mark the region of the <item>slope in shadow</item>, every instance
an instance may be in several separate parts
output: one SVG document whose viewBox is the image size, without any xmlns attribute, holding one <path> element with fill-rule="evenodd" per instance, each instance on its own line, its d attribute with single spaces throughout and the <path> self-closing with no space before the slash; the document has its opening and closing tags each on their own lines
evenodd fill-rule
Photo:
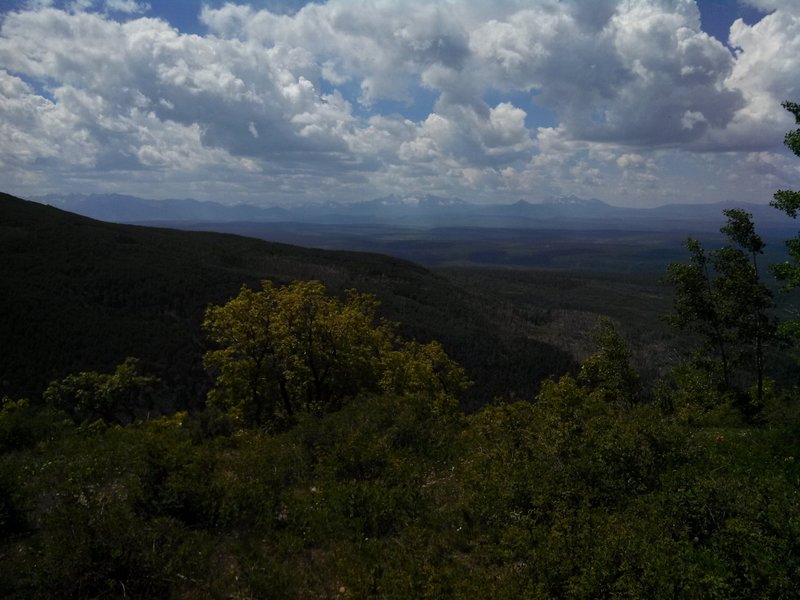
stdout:
<svg viewBox="0 0 800 600">
<path fill-rule="evenodd" d="M 204 309 L 210 303 L 221 303 L 236 294 L 243 283 L 254 287 L 262 278 L 284 283 L 297 279 L 319 278 L 335 294 L 351 288 L 376 295 L 381 302 L 381 316 L 401 323 L 400 334 L 423 341 L 439 339 L 451 356 L 463 364 L 476 384 L 465 400 L 465 408 L 473 408 L 499 395 L 529 396 L 542 378 L 568 370 L 572 363 L 569 355 L 545 343 L 503 333 L 493 325 L 493 306 L 481 295 L 410 262 L 375 254 L 307 249 L 225 234 L 180 231 L 100 222 L 0 193 L 0 376 L 0 395 L 37 396 L 49 381 L 80 370 L 109 370 L 128 355 L 140 357 L 144 370 L 161 378 L 164 387 L 159 394 L 160 410 L 194 406 L 203 398 L 208 382 L 200 361 L 205 345 L 200 326 Z"/>
</svg>

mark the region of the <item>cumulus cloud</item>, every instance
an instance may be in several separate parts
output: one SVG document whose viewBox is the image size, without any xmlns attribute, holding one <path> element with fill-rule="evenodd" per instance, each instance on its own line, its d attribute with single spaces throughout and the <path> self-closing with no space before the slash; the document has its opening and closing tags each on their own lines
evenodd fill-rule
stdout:
<svg viewBox="0 0 800 600">
<path fill-rule="evenodd" d="M 561 118 L 562 132 L 572 138 L 646 145 L 685 143 L 701 137 L 709 127 L 724 128 L 742 101 L 740 94 L 721 85 L 733 66 L 733 57 L 718 41 L 699 30 L 699 14 L 693 2 L 631 2 L 614 4 L 606 2 L 593 6 L 591 11 L 582 3 L 551 6 L 549 11 L 531 10 L 520 11 L 506 21 L 492 21 L 477 29 L 472 36 L 472 46 L 494 85 L 541 90 L 537 101 L 553 109 Z"/>
<path fill-rule="evenodd" d="M 350 80 L 357 81 L 361 91 L 359 101 L 367 106 L 379 99 L 410 100 L 412 86 L 426 66 L 438 64 L 458 68 L 467 56 L 466 33 L 458 24 L 457 7 L 445 4 L 413 2 L 407 4 L 391 2 L 380 3 L 338 1 L 325 4 L 309 4 L 293 16 L 281 15 L 248 7 L 228 4 L 218 9 L 204 8 L 201 18 L 212 32 L 226 39 L 233 39 L 265 45 L 280 45 L 293 48 L 303 48 L 314 54 L 325 67 L 321 71 L 334 85 Z"/>
<path fill-rule="evenodd" d="M 745 100 L 743 107 L 737 112 L 724 135 L 716 136 L 721 144 L 733 148 L 763 149 L 774 146 L 776 140 L 781 140 L 785 131 L 792 123 L 790 116 L 779 108 L 782 101 L 800 99 L 800 5 L 792 2 L 792 7 L 779 10 L 768 15 L 754 25 L 748 25 L 741 20 L 734 22 L 731 28 L 729 43 L 734 47 L 736 55 L 735 65 L 725 83 L 726 87 L 739 91 Z"/>
<path fill-rule="evenodd" d="M 172 122 L 200 127 L 202 141 L 206 145 L 225 149 L 235 156 L 272 156 L 279 160 L 282 153 L 309 152 L 320 154 L 346 150 L 343 135 L 351 118 L 348 104 L 337 94 L 319 94 L 311 81 L 292 72 L 292 66 L 303 59 L 278 49 L 227 42 L 211 37 L 181 35 L 163 22 L 144 18 L 120 24 L 97 14 L 81 13 L 70 15 L 51 9 L 9 16 L 3 26 L 4 37 L 0 38 L 0 61 L 11 70 L 56 83 L 53 93 L 79 94 L 97 104 L 84 111 L 78 102 L 77 116 L 85 118 L 87 127 L 96 139 L 107 137 L 123 126 L 112 122 L 117 118 L 123 124 L 130 111 L 152 112 L 162 123 Z M 248 133 L 254 127 L 264 135 L 253 136 Z"/>
<path fill-rule="evenodd" d="M 524 126 L 525 112 L 509 103 L 502 103 L 492 108 L 482 106 L 478 109 L 468 106 L 446 106 L 442 112 L 431 113 L 426 120 L 413 130 L 411 139 L 402 142 L 399 148 L 399 158 L 413 162 L 427 161 L 437 158 L 473 165 L 496 163 L 503 163 L 523 155 L 532 145 L 529 130 Z"/>
<path fill-rule="evenodd" d="M 764 168 L 753 156 L 780 154 L 780 139 L 790 123 L 779 107 L 780 100 L 800 98 L 800 9 L 795 1 L 751 0 L 752 5 L 773 11 L 756 24 L 733 23 L 728 48 L 701 30 L 699 12 L 694 0 L 648 0 L 449 2 L 370 0 L 336 0 L 308 4 L 290 15 L 237 3 L 203 8 L 199 16 L 208 34 L 186 35 L 153 15 L 152 3 L 131 0 L 83 0 L 55 5 L 47 0 L 30 0 L 25 9 L 5 14 L 0 28 L 0 161 L 16 181 L 27 173 L 82 169 L 101 180 L 106 172 L 152 173 L 181 180 L 205 170 L 218 179 L 241 181 L 295 195 L 323 185 L 329 194 L 362 197 L 385 191 L 424 191 L 541 196 L 551 192 L 624 195 L 650 187 L 689 164 L 680 157 L 744 150 L 737 159 L 749 169 Z M 535 119 L 545 107 L 558 122 L 545 127 Z M 419 108 L 419 97 L 433 96 L 432 106 Z"/>
<path fill-rule="evenodd" d="M 105 0 L 105 8 L 109 11 L 115 11 L 130 14 L 144 13 L 150 10 L 150 5 L 146 2 L 139 2 L 135 0 Z"/>
<path fill-rule="evenodd" d="M 3 140 L 0 150 L 0 160 L 6 168 L 18 168 L 28 166 L 37 161 L 56 160 L 70 165 L 85 166 L 93 164 L 98 150 L 97 145 L 88 134 L 74 128 L 77 118 L 75 112 L 82 109 L 69 95 L 62 95 L 63 102 L 53 102 L 35 93 L 27 83 L 4 70 L 0 70 L 0 136 Z"/>
</svg>

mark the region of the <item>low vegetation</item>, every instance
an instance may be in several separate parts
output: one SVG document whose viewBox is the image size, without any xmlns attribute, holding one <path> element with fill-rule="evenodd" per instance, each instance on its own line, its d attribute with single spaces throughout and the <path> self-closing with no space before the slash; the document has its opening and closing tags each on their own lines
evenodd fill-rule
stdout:
<svg viewBox="0 0 800 600">
<path fill-rule="evenodd" d="M 546 382 L 535 402 L 500 403 L 467 416 L 447 401 L 435 375 L 416 372 L 411 388 L 374 392 L 369 385 L 326 410 L 295 411 L 291 424 L 283 418 L 280 428 L 242 419 L 241 406 L 220 402 L 192 415 L 181 413 L 125 425 L 88 418 L 78 424 L 57 406 L 5 400 L 0 415 L 0 526 L 3 532 L 0 593 L 13 597 L 462 597 L 466 596 L 531 597 L 793 597 L 800 570 L 800 442 L 800 416 L 789 392 L 766 401 L 759 425 L 752 425 L 731 401 L 705 405 L 702 397 L 693 403 L 688 384 L 659 401 L 645 399 L 622 340 L 607 321 L 597 331 L 598 350 L 584 362 L 579 374 Z"/>
</svg>

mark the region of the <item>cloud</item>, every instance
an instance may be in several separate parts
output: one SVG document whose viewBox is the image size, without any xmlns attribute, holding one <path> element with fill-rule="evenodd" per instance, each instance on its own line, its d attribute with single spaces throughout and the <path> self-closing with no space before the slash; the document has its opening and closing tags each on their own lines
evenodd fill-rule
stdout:
<svg viewBox="0 0 800 600">
<path fill-rule="evenodd" d="M 533 145 L 529 132 L 524 124 L 526 113 L 509 103 L 502 103 L 492 108 L 481 106 L 477 108 L 458 105 L 444 107 L 441 113 L 435 111 L 413 131 L 413 137 L 401 143 L 398 154 L 401 159 L 411 162 L 424 162 L 433 159 L 444 159 L 453 164 L 473 165 L 490 164 L 504 164 L 513 159 L 522 157 Z"/>
<path fill-rule="evenodd" d="M 766 179 L 772 185 L 785 187 L 794 185 L 800 175 L 800 165 L 797 165 L 795 161 L 789 161 L 785 155 L 769 152 L 755 152 L 747 154 L 745 165 L 748 171 L 751 175 Z"/>
<path fill-rule="evenodd" d="M 625 153 L 618 157 L 616 160 L 618 166 L 623 169 L 632 169 L 639 170 L 648 167 L 648 160 L 643 156 L 639 154 Z"/>
<path fill-rule="evenodd" d="M 89 136 L 75 130 L 74 126 L 76 119 L 74 112 L 78 107 L 70 104 L 70 98 L 65 98 L 65 103 L 52 102 L 35 93 L 26 82 L 0 69 L 0 136 L 4 143 L 0 146 L 0 163 L 7 168 L 22 168 L 39 161 L 53 160 L 75 166 L 86 166 L 93 163 L 98 149 Z"/>
<path fill-rule="evenodd" d="M 350 1 L 339 0 L 321 4 L 309 4 L 293 16 L 281 15 L 237 5 L 227 4 L 220 8 L 204 8 L 201 19 L 213 33 L 227 39 L 233 39 L 265 45 L 278 45 L 305 49 L 316 57 L 319 64 L 324 65 L 324 74 L 334 85 L 350 79 L 357 81 L 361 92 L 358 101 L 367 106 L 380 99 L 410 100 L 412 88 L 425 68 L 432 65 L 442 65 L 449 68 L 460 68 L 469 54 L 466 32 L 459 21 L 460 7 L 446 3 L 408 2 L 410 3 Z"/>
<path fill-rule="evenodd" d="M 747 148 L 755 150 L 772 148 L 783 138 L 783 134 L 792 124 L 792 118 L 779 107 L 782 101 L 800 98 L 800 5 L 793 3 L 790 8 L 777 10 L 754 25 L 748 25 L 741 20 L 735 21 L 731 28 L 729 43 L 735 48 L 736 58 L 734 67 L 725 82 L 726 87 L 739 91 L 746 102 L 735 115 L 724 134 L 715 137 L 722 149 Z"/>
<path fill-rule="evenodd" d="M 763 11 L 784 10 L 791 10 L 797 8 L 797 3 L 793 0 L 741 0 L 744 4 Z"/>
<path fill-rule="evenodd" d="M 290 15 L 237 3 L 203 8 L 200 17 L 208 34 L 186 35 L 156 17 L 150 3 L 127 0 L 82 1 L 58 10 L 43 0 L 5 15 L 0 28 L 0 161 L 17 180 L 47 179 L 47 172 L 79 172 L 102 181 L 104 173 L 123 172 L 140 183 L 140 174 L 155 173 L 160 181 L 184 182 L 205 172 L 209 189 L 218 190 L 225 180 L 232 194 L 254 194 L 268 188 L 288 198 L 318 188 L 338 197 L 413 190 L 475 194 L 488 198 L 516 194 L 540 196 L 559 191 L 630 198 L 662 181 L 665 195 L 692 186 L 673 170 L 697 163 L 684 156 L 734 152 L 742 169 L 763 168 L 749 156 L 777 152 L 790 121 L 778 105 L 784 99 L 800 99 L 800 7 L 794 2 L 752 2 L 775 11 L 751 26 L 739 20 L 731 28 L 732 51 L 701 31 L 699 10 L 692 0 L 647 0 L 451 2 L 340 0 L 308 4 Z M 551 127 L 535 121 L 544 107 L 557 119 Z M 727 178 L 723 159 L 709 158 L 722 175 Z M 786 174 L 788 165 L 773 161 Z M 433 97 L 430 107 L 419 99 Z"/>
<path fill-rule="evenodd" d="M 139 2 L 135 0 L 105 0 L 105 9 L 108 11 L 114 11 L 129 14 L 135 14 L 144 13 L 150 10 L 150 4 L 146 2 Z"/>
<path fill-rule="evenodd" d="M 13 71 L 55 83 L 52 90 L 92 97 L 99 119 L 86 125 L 96 139 L 108 136 L 103 117 L 124 119 L 134 110 L 153 113 L 160 121 L 199 126 L 203 143 L 211 147 L 222 148 L 237 156 L 264 157 L 279 161 L 285 153 L 309 152 L 319 154 L 347 150 L 342 134 L 351 118 L 348 104 L 337 94 L 320 94 L 311 81 L 292 72 L 305 58 L 279 49 L 179 34 L 164 22 L 151 19 L 139 19 L 120 24 L 97 14 L 81 13 L 70 15 L 50 9 L 13 15 L 7 17 L 0 40 L 0 61 Z M 264 135 L 248 135 L 252 126 Z M 77 104 L 79 117 L 84 113 Z"/>
</svg>

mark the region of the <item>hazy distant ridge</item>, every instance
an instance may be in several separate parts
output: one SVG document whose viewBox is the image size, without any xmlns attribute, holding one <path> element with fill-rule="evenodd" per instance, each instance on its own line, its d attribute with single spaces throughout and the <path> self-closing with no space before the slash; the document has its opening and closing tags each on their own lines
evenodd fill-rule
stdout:
<svg viewBox="0 0 800 600">
<path fill-rule="evenodd" d="M 777 211 L 767 205 L 742 203 L 674 204 L 651 208 L 634 208 L 618 207 L 597 199 L 585 199 L 574 196 L 554 197 L 537 204 L 523 199 L 508 204 L 474 204 L 461 199 L 432 195 L 392 195 L 361 202 L 345 203 L 340 202 L 308 203 L 289 208 L 275 206 L 261 207 L 245 204 L 227 205 L 215 202 L 190 199 L 154 200 L 119 194 L 71 194 L 41 196 L 37 201 L 99 220 L 122 223 L 175 222 L 209 223 L 240 222 L 291 222 L 325 224 L 387 224 L 417 226 L 505 227 L 539 227 L 543 226 L 576 227 L 673 228 L 681 224 L 703 222 L 716 227 L 723 222 L 722 212 L 723 208 L 740 207 L 753 213 L 757 225 L 789 227 L 793 224 Z"/>
<path fill-rule="evenodd" d="M 262 208 L 246 204 L 226 205 L 214 202 L 185 199 L 151 200 L 128 195 L 114 194 L 70 194 L 68 195 L 49 195 L 34 199 L 42 203 L 100 220 L 113 222 L 168 221 L 180 220 L 197 221 L 281 220 L 289 217 L 288 211 L 279 207 Z"/>
</svg>

